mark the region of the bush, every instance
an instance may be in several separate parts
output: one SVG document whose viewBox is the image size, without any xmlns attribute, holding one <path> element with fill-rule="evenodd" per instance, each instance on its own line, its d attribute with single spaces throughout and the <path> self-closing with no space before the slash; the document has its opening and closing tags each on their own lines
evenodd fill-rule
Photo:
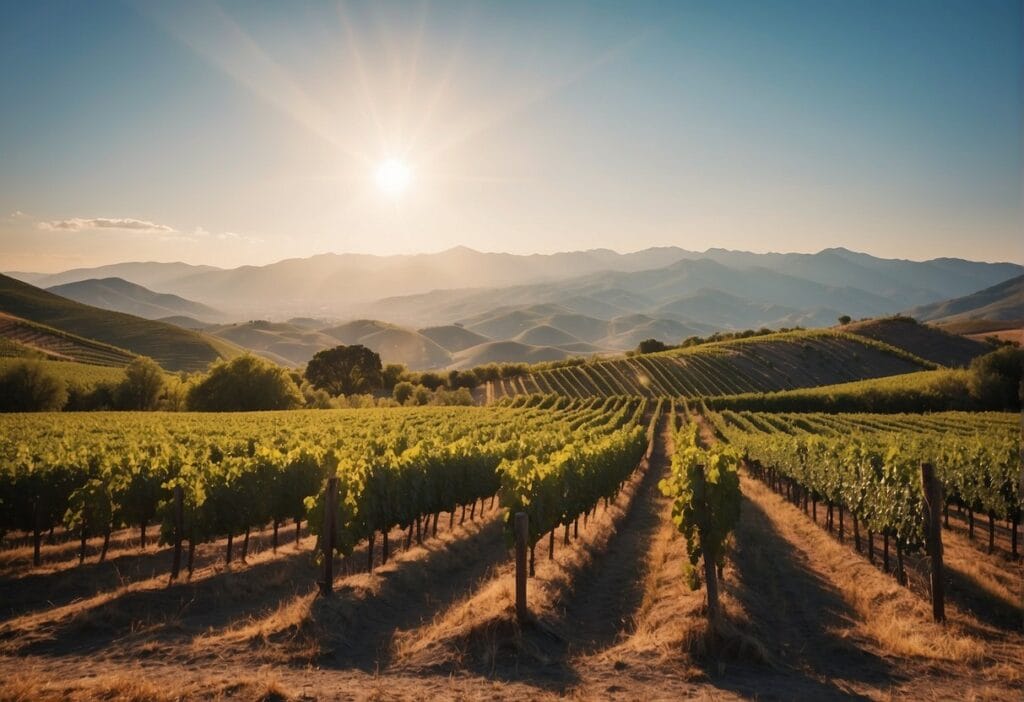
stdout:
<svg viewBox="0 0 1024 702">
<path fill-rule="evenodd" d="M 118 408 L 128 410 L 149 410 L 156 409 L 165 386 L 164 372 L 156 362 L 146 357 L 137 357 L 125 369 L 125 378 L 117 387 L 115 391 L 116 404 Z"/>
<path fill-rule="evenodd" d="M 637 348 L 637 353 L 642 354 L 647 354 L 661 352 L 669 349 L 670 347 L 664 343 L 654 338 L 641 340 Z"/>
<path fill-rule="evenodd" d="M 382 373 L 382 386 L 384 390 L 391 391 L 400 381 L 404 379 L 408 372 L 404 364 L 389 363 L 384 365 Z"/>
<path fill-rule="evenodd" d="M 413 404 L 418 405 L 427 405 L 431 399 L 432 393 L 427 387 L 421 385 L 416 387 L 411 398 Z"/>
<path fill-rule="evenodd" d="M 312 409 L 329 409 L 335 406 L 333 398 L 324 390 L 315 388 L 307 382 L 301 386 L 301 390 L 304 400 L 304 407 Z"/>
<path fill-rule="evenodd" d="M 55 411 L 62 409 L 68 398 L 65 384 L 62 379 L 50 374 L 39 362 L 28 361 L 11 366 L 0 378 L 0 412 Z"/>
<path fill-rule="evenodd" d="M 393 397 L 395 401 L 401 404 L 405 404 L 414 393 L 414 387 L 411 382 L 404 381 L 396 384 L 393 391 Z"/>
<path fill-rule="evenodd" d="M 286 370 L 265 360 L 247 354 L 226 362 L 218 361 L 210 369 L 209 373 L 190 389 L 187 396 L 187 407 L 196 411 L 246 411 L 291 409 L 302 405 L 303 397 Z"/>
<path fill-rule="evenodd" d="M 1006 346 L 974 359 L 969 366 L 970 375 L 968 384 L 971 395 L 983 406 L 1001 409 L 1020 410 L 1021 402 L 1019 392 L 1024 366 L 1024 350 L 1014 346 Z"/>
</svg>

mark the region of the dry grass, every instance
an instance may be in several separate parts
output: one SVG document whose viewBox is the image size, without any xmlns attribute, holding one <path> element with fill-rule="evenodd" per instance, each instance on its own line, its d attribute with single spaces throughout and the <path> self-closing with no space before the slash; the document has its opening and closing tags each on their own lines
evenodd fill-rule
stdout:
<svg viewBox="0 0 1024 702">
<path fill-rule="evenodd" d="M 946 670 L 951 664 L 965 674 L 985 665 L 988 672 L 1003 680 L 1021 680 L 1024 674 L 1019 669 L 1008 679 L 1004 669 L 1005 655 L 995 656 L 990 643 L 972 634 L 985 628 L 966 614 L 947 604 L 949 620 L 945 626 L 932 622 L 930 604 L 901 586 L 811 522 L 801 511 L 772 492 L 760 482 L 744 477 L 742 487 L 744 494 L 762 507 L 775 529 L 789 541 L 806 549 L 809 565 L 835 586 L 857 615 L 857 621 L 852 622 L 852 633 L 866 635 L 888 655 L 942 664 Z M 1024 660 L 1024 641 L 1018 640 L 1013 648 L 1020 660 Z"/>
<path fill-rule="evenodd" d="M 528 602 L 534 630 L 541 635 L 525 637 L 515 617 L 514 582 L 514 564 L 509 563 L 497 570 L 492 578 L 481 587 L 438 615 L 430 624 L 395 636 L 395 661 L 406 667 L 433 669 L 455 669 L 474 662 L 492 668 L 500 655 L 510 654 L 543 663 L 550 662 L 553 655 L 546 643 L 545 638 L 557 646 L 571 634 L 560 628 L 560 604 L 571 595 L 576 580 L 605 549 L 628 511 L 646 471 L 646 465 L 627 481 L 616 500 L 606 509 L 600 508 L 584 527 L 581 520 L 579 536 L 568 548 L 562 545 L 561 529 L 556 536 L 555 557 L 548 560 L 546 538 L 536 545 L 536 576 L 528 580 Z"/>
<path fill-rule="evenodd" d="M 219 679 L 199 679 L 183 676 L 174 686 L 168 686 L 166 681 L 149 680 L 143 675 L 119 671 L 111 673 L 100 673 L 92 677 L 81 677 L 71 681 L 50 682 L 36 674 L 14 673 L 0 682 L 0 699 L 10 702 L 81 702 L 99 700 L 106 702 L 178 702 L 189 699 L 198 699 L 215 701 L 232 700 L 259 702 L 283 702 L 296 698 L 285 689 L 275 676 L 265 673 L 254 673 L 241 682 Z"/>
</svg>

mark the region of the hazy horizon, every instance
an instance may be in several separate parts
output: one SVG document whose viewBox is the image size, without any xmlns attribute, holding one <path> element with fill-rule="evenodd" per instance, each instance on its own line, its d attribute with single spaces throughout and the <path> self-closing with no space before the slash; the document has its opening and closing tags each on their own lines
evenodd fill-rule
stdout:
<svg viewBox="0 0 1024 702">
<path fill-rule="evenodd" d="M 0 273 L 28 273 L 51 274 L 78 269 L 88 269 L 134 263 L 179 264 L 198 266 L 209 266 L 226 270 L 243 267 L 263 267 L 290 260 L 299 260 L 322 256 L 365 256 L 381 258 L 405 256 L 406 257 L 439 255 L 456 249 L 467 249 L 482 254 L 525 256 L 546 256 L 606 251 L 622 256 L 638 253 L 652 249 L 667 248 L 677 248 L 696 254 L 703 254 L 713 251 L 723 251 L 761 255 L 785 255 L 789 254 L 812 255 L 835 249 L 845 249 L 854 253 L 870 255 L 880 259 L 919 262 L 941 259 L 958 259 L 981 263 L 1007 263 L 1024 265 L 1024 260 L 966 258 L 939 254 L 924 258 L 912 258 L 879 256 L 871 252 L 840 246 L 829 246 L 811 251 L 800 251 L 729 249 L 714 246 L 699 250 L 689 249 L 672 244 L 657 245 L 625 250 L 614 249 L 607 247 L 595 247 L 587 249 L 536 251 L 521 253 L 495 250 L 487 251 L 460 244 L 431 251 L 426 250 L 401 253 L 381 254 L 347 251 L 323 251 L 301 256 L 288 256 L 259 263 L 243 263 L 218 265 L 201 261 L 178 259 L 129 259 L 104 261 L 91 265 L 66 268 L 38 269 L 31 270 L 27 269 L 3 268 Z"/>
<path fill-rule="evenodd" d="M 175 5 L 156 3 L 6 3 L 0 10 L 0 78 L 0 269 L 45 272 L 124 261 L 163 260 L 231 267 L 332 252 L 387 254 L 440 251 L 456 246 L 520 254 L 601 248 L 621 251 L 673 245 L 690 250 L 813 252 L 839 246 L 887 258 L 922 260 L 940 256 L 1022 263 L 1022 11 L 1020 2 L 843 4 L 790 0 L 771 3 L 408 3 L 285 5 L 267 2 Z"/>
</svg>

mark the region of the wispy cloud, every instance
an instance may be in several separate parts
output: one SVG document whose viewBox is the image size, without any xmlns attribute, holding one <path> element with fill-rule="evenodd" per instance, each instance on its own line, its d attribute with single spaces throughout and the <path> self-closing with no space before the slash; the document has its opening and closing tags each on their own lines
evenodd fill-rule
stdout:
<svg viewBox="0 0 1024 702">
<path fill-rule="evenodd" d="M 40 221 L 36 226 L 41 229 L 55 231 L 81 231 L 103 229 L 112 229 L 156 233 L 171 233 L 177 231 L 172 227 L 144 220 L 129 218 L 72 218 L 62 220 Z"/>
</svg>

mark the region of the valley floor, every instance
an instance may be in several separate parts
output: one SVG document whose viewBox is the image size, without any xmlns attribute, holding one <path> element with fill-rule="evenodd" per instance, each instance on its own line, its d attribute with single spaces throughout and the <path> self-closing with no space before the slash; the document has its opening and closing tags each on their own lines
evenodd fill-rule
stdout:
<svg viewBox="0 0 1024 702">
<path fill-rule="evenodd" d="M 568 547 L 560 530 L 550 559 L 546 536 L 536 547 L 537 576 L 529 582 L 534 623 L 521 629 L 513 622 L 512 569 L 498 508 L 481 505 L 472 518 L 442 515 L 439 533 L 418 545 L 397 530 L 389 536 L 396 554 L 367 575 L 365 543 L 344 565 L 332 599 L 317 598 L 311 536 L 303 536 L 297 550 L 287 530 L 274 554 L 269 531 L 254 535 L 246 563 L 222 564 L 224 542 L 202 546 L 192 582 L 166 587 L 170 551 L 151 545 L 140 552 L 133 534 L 116 534 L 109 561 L 78 566 L 76 541 L 45 546 L 43 565 L 33 569 L 27 545 L 0 551 L 0 700 L 342 699 L 735 699 L 1019 699 L 1024 679 L 1024 570 L 999 548 L 991 555 L 969 539 L 957 519 L 944 534 L 950 571 L 949 623 L 934 625 L 915 565 L 909 590 L 874 565 L 761 483 L 744 476 L 742 514 L 723 577 L 725 621 L 713 656 L 707 651 L 703 591 L 690 592 L 680 572 L 686 549 L 656 484 L 666 473 L 671 453 L 671 428 L 662 420 L 650 465 L 631 480 L 615 502 L 584 522 Z"/>
</svg>

